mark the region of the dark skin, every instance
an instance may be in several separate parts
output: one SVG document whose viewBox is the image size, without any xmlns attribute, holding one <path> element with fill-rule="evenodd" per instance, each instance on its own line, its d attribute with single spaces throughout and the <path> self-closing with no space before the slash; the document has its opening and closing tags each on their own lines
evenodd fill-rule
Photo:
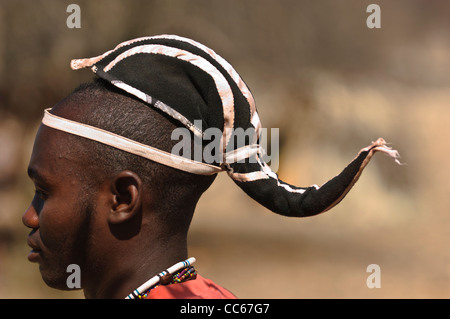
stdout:
<svg viewBox="0 0 450 319">
<path fill-rule="evenodd" d="M 128 170 L 106 177 L 101 174 L 102 168 L 89 161 L 89 155 L 80 145 L 78 137 L 41 125 L 37 134 L 28 170 L 29 175 L 36 187 L 36 192 L 31 204 L 23 216 L 23 223 L 32 230 L 28 238 L 28 243 L 33 249 L 29 256 L 30 261 L 38 263 L 43 280 L 51 287 L 68 291 L 66 281 L 68 277 L 67 266 L 76 263 L 81 269 L 81 285 L 86 298 L 123 298 L 154 275 L 176 263 L 187 258 L 186 234 L 166 236 L 158 225 L 158 214 L 154 213 L 152 191 L 142 181 L 138 173 Z M 68 107 L 59 107 L 57 115 L 70 118 L 70 101 L 63 101 Z"/>
</svg>

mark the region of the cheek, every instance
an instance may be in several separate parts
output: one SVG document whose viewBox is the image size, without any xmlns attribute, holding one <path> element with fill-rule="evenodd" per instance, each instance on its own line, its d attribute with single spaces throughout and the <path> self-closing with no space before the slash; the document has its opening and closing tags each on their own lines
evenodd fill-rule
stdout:
<svg viewBox="0 0 450 319">
<path fill-rule="evenodd" d="M 50 199 L 44 205 L 39 218 L 39 229 L 42 246 L 42 261 L 40 265 L 41 274 L 49 286 L 64 288 L 68 274 L 67 267 L 71 264 L 78 264 L 81 268 L 85 258 L 84 254 L 90 233 L 90 218 L 84 206 L 77 205 L 68 200 L 59 202 Z"/>
<path fill-rule="evenodd" d="M 52 210 L 49 206 L 49 209 L 44 209 L 39 219 L 39 227 L 41 239 L 43 246 L 49 251 L 57 253 L 66 252 L 70 250 L 71 246 L 71 242 L 73 242 L 75 235 L 78 231 L 79 226 L 79 221 L 74 218 L 73 217 L 70 211 L 64 209 Z"/>
</svg>

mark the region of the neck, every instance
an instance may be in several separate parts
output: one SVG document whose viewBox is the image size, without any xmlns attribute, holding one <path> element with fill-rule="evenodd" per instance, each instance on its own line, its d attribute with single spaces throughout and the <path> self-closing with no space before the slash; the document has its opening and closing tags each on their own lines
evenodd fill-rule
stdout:
<svg viewBox="0 0 450 319">
<path fill-rule="evenodd" d="M 102 267 L 102 271 L 98 271 L 85 281 L 86 282 L 83 286 L 85 297 L 88 299 L 96 298 L 101 299 L 120 299 L 124 298 L 134 290 L 148 280 L 162 271 L 183 260 L 187 259 L 187 249 L 186 240 L 172 238 L 163 244 L 150 241 L 145 244 L 145 242 L 141 242 L 136 245 L 130 245 L 127 242 L 127 247 L 121 250 L 114 248 L 115 253 L 114 258 Z"/>
</svg>

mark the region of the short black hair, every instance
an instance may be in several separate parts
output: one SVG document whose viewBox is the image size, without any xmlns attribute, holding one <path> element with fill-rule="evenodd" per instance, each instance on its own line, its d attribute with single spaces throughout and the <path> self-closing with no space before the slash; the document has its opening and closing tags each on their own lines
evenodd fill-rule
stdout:
<svg viewBox="0 0 450 319">
<path fill-rule="evenodd" d="M 198 175 L 186 172 L 160 164 L 136 155 L 90 140 L 82 139 L 83 147 L 88 151 L 90 160 L 98 167 L 104 178 L 110 177 L 124 170 L 131 170 L 140 176 L 146 188 L 152 193 L 152 197 L 157 199 L 152 206 L 161 216 L 160 220 L 167 225 L 167 231 L 180 231 L 187 232 L 197 202 L 201 195 L 207 190 L 217 175 L 208 176 Z M 178 141 L 171 140 L 171 134 L 174 129 L 182 126 L 175 120 L 154 107 L 119 89 L 103 79 L 96 78 L 90 82 L 83 83 L 72 92 L 69 96 L 72 105 L 81 109 L 72 120 L 97 127 L 147 145 L 169 152 Z"/>
</svg>

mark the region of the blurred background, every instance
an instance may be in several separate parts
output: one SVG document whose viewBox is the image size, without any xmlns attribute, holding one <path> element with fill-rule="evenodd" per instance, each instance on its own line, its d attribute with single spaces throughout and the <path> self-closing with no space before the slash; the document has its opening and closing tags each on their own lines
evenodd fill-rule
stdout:
<svg viewBox="0 0 450 319">
<path fill-rule="evenodd" d="M 381 136 L 400 152 L 403 167 L 382 154 L 377 154 L 347 197 L 331 211 L 311 218 L 291 219 L 275 215 L 249 198 L 225 175 L 220 176 L 200 201 L 192 225 L 189 240 L 189 254 L 196 257 L 199 272 L 243 298 L 450 298 L 450 252 L 448 245 L 450 226 L 450 165 L 449 161 L 450 111 L 450 2 L 433 0 L 344 0 L 292 1 L 246 0 L 76 1 L 81 9 L 81 29 L 69 29 L 66 24 L 68 5 L 74 1 L 48 0 L 0 0 L 0 298 L 83 298 L 82 292 L 63 292 L 45 287 L 36 265 L 28 262 L 27 230 L 20 220 L 33 197 L 34 187 L 25 174 L 35 134 L 44 108 L 51 107 L 80 83 L 93 77 L 90 71 L 71 71 L 69 59 L 96 56 L 131 38 L 168 33 L 192 38 L 212 48 L 232 64 L 253 91 L 264 128 L 280 128 L 280 154 L 278 174 L 283 181 L 299 186 L 320 185 L 339 173 L 363 147 Z M 366 25 L 367 5 L 377 3 L 381 9 L 381 29 L 369 29 Z M 369 264 L 379 264 L 381 271 L 381 288 L 369 289 L 366 284 Z"/>
</svg>

